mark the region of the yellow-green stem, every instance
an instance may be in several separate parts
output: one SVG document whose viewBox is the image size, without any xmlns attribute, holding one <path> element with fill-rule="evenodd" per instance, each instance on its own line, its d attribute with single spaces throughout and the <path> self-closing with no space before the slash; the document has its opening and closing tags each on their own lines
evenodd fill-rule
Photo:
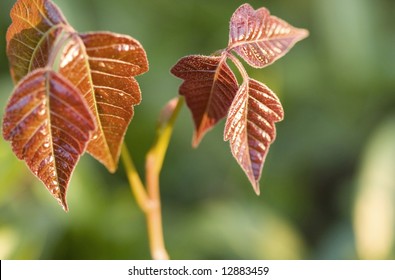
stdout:
<svg viewBox="0 0 395 280">
<path fill-rule="evenodd" d="M 172 133 L 175 121 L 183 104 L 183 98 L 180 97 L 168 121 L 161 125 L 157 133 L 156 141 L 147 154 L 146 159 L 146 188 L 143 184 L 134 165 L 129 152 L 125 144 L 123 144 L 121 155 L 125 166 L 131 189 L 136 199 L 138 205 L 146 215 L 148 233 L 151 255 L 153 259 L 168 259 L 169 257 L 165 247 L 163 233 L 161 208 L 159 176 Z"/>
<path fill-rule="evenodd" d="M 160 173 L 170 140 L 173 130 L 175 122 L 178 116 L 179 112 L 183 105 L 184 101 L 184 97 L 178 97 L 177 104 L 174 109 L 169 119 L 165 123 L 160 125 L 160 127 L 157 132 L 157 136 L 156 140 L 154 144 L 148 152 L 147 156 L 151 155 L 155 155 L 156 161 L 153 167 L 157 173 Z"/>
<path fill-rule="evenodd" d="M 129 152 L 127 147 L 125 143 L 123 143 L 121 152 L 121 156 L 126 172 L 131 190 L 136 200 L 137 204 L 143 212 L 148 212 L 147 205 L 149 205 L 149 199 L 147 193 L 138 173 Z"/>
</svg>

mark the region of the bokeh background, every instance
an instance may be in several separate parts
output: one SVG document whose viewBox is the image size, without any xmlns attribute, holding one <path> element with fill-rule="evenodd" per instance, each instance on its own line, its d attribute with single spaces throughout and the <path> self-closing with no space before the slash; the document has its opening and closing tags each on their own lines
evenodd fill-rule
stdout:
<svg viewBox="0 0 395 280">
<path fill-rule="evenodd" d="M 284 57 L 269 67 L 259 70 L 247 68 L 251 76 L 265 83 L 279 95 L 285 110 L 285 120 L 277 124 L 277 139 L 267 157 L 261 180 L 261 195 L 257 197 L 246 177 L 231 155 L 229 145 L 222 140 L 224 121 L 207 135 L 197 150 L 191 147 L 193 123 L 185 106 L 177 122 L 161 178 L 162 205 L 166 245 L 171 258 L 180 259 L 395 259 L 395 0 L 249 0 L 254 9 L 265 5 L 274 14 L 296 26 L 309 29 L 310 36 L 298 44 Z M 0 138 L 0 259 L 150 259 L 144 214 L 136 207 L 122 165 L 113 176 L 87 154 L 83 157 L 75 171 L 68 190 L 69 213 L 65 213 L 44 187 L 12 153 L 10 145 Z M 150 72 L 138 78 L 143 92 L 143 100 L 128 131 L 126 140 L 139 170 L 143 174 L 144 156 L 153 141 L 157 117 L 164 104 L 176 95 L 181 81 L 170 74 L 169 70 L 180 57 L 190 54 L 208 54 L 227 46 L 229 20 L 233 11 L 245 1 L 217 0 L 110 0 L 54 0 L 72 25 L 81 32 L 104 30 L 128 34 L 139 40 L 146 49 L 150 63 Z M 10 23 L 9 12 L 14 0 L 2 0 L 0 11 L 0 107 L 4 108 L 13 88 L 8 69 L 8 63 L 5 53 L 5 32 Z"/>
</svg>

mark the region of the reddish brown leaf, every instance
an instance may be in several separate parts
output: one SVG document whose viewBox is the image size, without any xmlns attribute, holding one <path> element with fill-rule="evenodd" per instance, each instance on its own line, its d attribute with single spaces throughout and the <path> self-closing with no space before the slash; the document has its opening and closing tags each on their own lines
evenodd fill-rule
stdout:
<svg viewBox="0 0 395 280">
<path fill-rule="evenodd" d="M 225 117 L 235 95 L 237 91 L 238 85 L 237 81 L 232 71 L 227 64 L 225 55 L 220 57 L 192 55 L 183 58 L 170 70 L 174 75 L 185 80 L 179 90 L 180 95 L 185 96 L 187 105 L 192 113 L 195 126 L 195 130 L 193 140 L 193 147 L 197 146 L 206 132 L 212 128 L 218 121 Z"/>
<path fill-rule="evenodd" d="M 3 121 L 3 135 L 6 140 L 11 141 L 13 150 L 17 157 L 24 160 L 32 172 L 45 184 L 47 188 L 67 212 L 66 191 L 69 180 L 74 169 L 90 138 L 90 134 L 94 129 L 94 123 L 88 107 L 78 91 L 72 84 L 54 71 L 47 69 L 39 69 L 30 73 L 19 82 L 7 105 Z"/>
<path fill-rule="evenodd" d="M 232 53 L 232 51 L 236 53 L 252 66 L 258 68 L 265 67 L 286 54 L 296 42 L 308 36 L 308 30 L 295 28 L 279 18 L 270 15 L 268 9 L 262 8 L 255 11 L 249 4 L 244 4 L 237 9 L 230 20 L 230 33 L 228 46 L 219 57 L 191 55 L 183 58 L 171 69 L 174 75 L 185 80 L 179 89 L 179 93 L 185 96 L 187 104 L 192 113 L 195 125 L 194 146 L 198 144 L 204 133 L 228 113 L 225 128 L 224 137 L 225 141 L 229 140 L 232 153 L 250 180 L 257 194 L 259 194 L 259 181 L 267 152 L 276 135 L 274 123 L 283 119 L 283 109 L 276 95 L 263 84 L 250 78 L 243 65 Z M 239 87 L 234 74 L 225 62 L 230 58 L 239 71 L 243 80 L 243 84 Z"/>
<path fill-rule="evenodd" d="M 283 109 L 276 95 L 267 87 L 263 84 L 253 79 L 249 79 L 242 84 L 230 108 L 225 127 L 224 138 L 225 142 L 229 140 L 232 153 L 252 184 L 256 193 L 259 194 L 259 181 L 266 156 L 268 152 L 270 144 L 274 141 L 276 134 L 275 123 L 283 119 Z"/>
<path fill-rule="evenodd" d="M 65 29 L 72 30 L 66 21 L 60 10 L 49 0 L 18 0 L 13 7 L 10 13 L 12 23 L 8 29 L 6 37 L 7 45 L 7 53 L 10 64 L 10 70 L 15 84 L 29 72 L 40 67 L 45 67 L 50 53 L 49 51 L 58 35 Z"/>
<path fill-rule="evenodd" d="M 4 118 L 4 137 L 11 141 L 15 152 L 19 158 L 25 159 L 29 167 L 46 185 L 53 194 L 63 205 L 67 209 L 65 198 L 67 185 L 73 170 L 86 145 L 89 152 L 113 173 L 116 169 L 120 153 L 120 147 L 129 124 L 133 116 L 133 106 L 141 101 L 140 87 L 134 77 L 147 71 L 148 64 L 145 52 L 139 42 L 128 36 L 115 34 L 107 32 L 79 34 L 69 25 L 59 9 L 49 0 L 17 0 L 11 12 L 12 23 L 7 31 L 7 53 L 10 63 L 10 71 L 15 83 L 20 82 L 15 90 Z M 70 110 L 75 111 L 82 116 L 89 115 L 89 119 L 81 120 L 70 115 L 69 123 L 58 121 L 57 116 Z M 44 152 L 36 153 L 37 147 L 31 151 L 31 145 L 39 145 L 34 141 L 38 136 L 37 131 L 45 131 L 45 138 L 41 136 L 45 144 Z M 65 94 L 63 90 L 69 91 L 63 103 L 56 103 L 60 94 Z M 36 106 L 42 107 L 40 117 L 37 117 Z M 14 120 L 25 117 L 21 126 Z M 77 105 L 66 109 L 67 102 Z M 32 86 L 31 93 L 27 85 Z M 43 128 L 35 129 L 41 124 Z M 38 73 L 44 74 L 39 78 Z M 56 116 L 52 119 L 53 111 Z M 15 106 L 12 102 L 20 104 Z M 50 149 L 53 154 L 48 154 Z"/>
<path fill-rule="evenodd" d="M 128 36 L 105 32 L 78 35 L 71 39 L 63 52 L 60 73 L 72 82 L 83 94 L 97 122 L 97 128 L 88 146 L 87 151 L 108 168 L 109 172 L 115 172 L 119 159 L 121 146 L 128 126 L 134 114 L 133 106 L 139 104 L 141 100 L 141 95 L 139 85 L 133 76 L 141 74 L 148 71 L 148 61 L 144 50 L 138 41 Z"/>
<path fill-rule="evenodd" d="M 233 50 L 250 64 L 251 66 L 260 68 L 269 65 L 286 54 L 293 46 L 297 42 L 308 36 L 308 30 L 296 28 L 286 22 L 274 16 L 271 16 L 269 11 L 265 8 L 255 10 L 248 4 L 244 4 L 237 9 L 233 15 L 230 22 L 230 35 L 229 39 L 228 50 Z"/>
</svg>

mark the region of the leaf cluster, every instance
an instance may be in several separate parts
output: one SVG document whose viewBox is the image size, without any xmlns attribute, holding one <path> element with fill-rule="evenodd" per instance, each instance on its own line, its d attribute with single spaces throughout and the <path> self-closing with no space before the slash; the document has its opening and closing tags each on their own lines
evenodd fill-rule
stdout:
<svg viewBox="0 0 395 280">
<path fill-rule="evenodd" d="M 2 130 L 4 138 L 9 141 L 16 156 L 25 161 L 30 170 L 42 181 L 50 192 L 67 212 L 66 193 L 69 181 L 81 155 L 86 151 L 105 166 L 111 173 L 116 171 L 125 134 L 134 113 L 134 106 L 141 102 L 141 91 L 135 77 L 148 71 L 148 60 L 144 49 L 139 42 L 130 36 L 108 32 L 78 33 L 68 22 L 57 6 L 49 0 L 17 0 L 10 13 L 12 22 L 7 32 L 7 54 L 15 87 L 6 107 L 3 122 Z M 264 84 L 250 77 L 235 53 L 254 68 L 266 67 L 284 55 L 299 41 L 308 35 L 307 30 L 296 28 L 269 13 L 265 7 L 255 10 L 247 3 L 237 9 L 231 17 L 228 47 L 211 56 L 191 55 L 183 58 L 170 70 L 174 75 L 184 80 L 179 89 L 180 95 L 184 95 L 195 124 L 193 146 L 197 147 L 204 135 L 226 116 L 224 140 L 229 141 L 232 153 L 252 184 L 255 191 L 259 195 L 259 181 L 267 153 L 276 136 L 275 123 L 283 119 L 284 113 L 278 97 Z M 242 81 L 238 81 L 235 74 L 228 64 L 228 60 L 232 61 L 240 73 Z"/>
<path fill-rule="evenodd" d="M 186 102 L 191 112 L 195 126 L 192 146 L 197 147 L 204 135 L 222 119 L 226 117 L 224 140 L 230 142 L 231 152 L 247 176 L 257 194 L 259 194 L 259 181 L 266 156 L 270 146 L 276 136 L 275 122 L 282 121 L 284 114 L 283 109 L 277 96 L 264 84 L 254 79 L 250 78 L 243 65 L 236 57 L 234 52 L 254 68 L 264 68 L 283 56 L 299 41 L 308 36 L 308 30 L 296 28 L 286 22 L 274 16 L 265 8 L 254 9 L 248 4 L 243 4 L 234 13 L 231 18 L 228 46 L 217 55 L 206 56 L 200 55 L 193 55 L 182 57 L 170 71 L 176 76 L 184 80 L 179 89 L 180 95 L 185 96 Z M 242 79 L 241 85 L 238 82 L 236 76 L 227 63 L 228 59 L 232 61 L 240 72 Z"/>
<path fill-rule="evenodd" d="M 139 42 L 130 36 L 106 32 L 79 33 L 73 29 L 56 5 L 49 0 L 17 0 L 10 13 L 12 22 L 6 34 L 7 50 L 11 73 L 15 87 L 6 107 L 3 122 L 3 137 L 10 142 L 15 155 L 25 161 L 30 170 L 44 183 L 49 191 L 67 211 L 66 192 L 71 175 L 81 155 L 87 151 L 111 172 L 116 170 L 125 133 L 134 113 L 133 107 L 141 102 L 141 94 L 139 86 L 134 77 L 148 71 L 148 63 L 145 51 Z"/>
</svg>

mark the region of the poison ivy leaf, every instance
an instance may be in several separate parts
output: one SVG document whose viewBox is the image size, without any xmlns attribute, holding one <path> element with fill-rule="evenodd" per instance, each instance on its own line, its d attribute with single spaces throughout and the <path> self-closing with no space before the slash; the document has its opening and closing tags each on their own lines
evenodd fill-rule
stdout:
<svg viewBox="0 0 395 280">
<path fill-rule="evenodd" d="M 79 92 L 69 81 L 50 69 L 39 69 L 30 73 L 18 83 L 7 105 L 3 121 L 3 135 L 6 140 L 11 141 L 13 150 L 17 157 L 24 160 L 32 172 L 45 184 L 47 188 L 67 212 L 66 191 L 71 175 L 90 138 L 90 134 L 94 129 L 94 122 L 89 109 Z"/>
<path fill-rule="evenodd" d="M 283 56 L 292 48 L 294 44 L 308 36 L 308 30 L 296 28 L 286 22 L 274 16 L 271 16 L 269 11 L 265 8 L 255 10 L 248 4 L 244 4 L 237 9 L 233 15 L 230 22 L 230 33 L 228 46 L 228 50 L 233 50 L 245 60 L 249 64 L 254 67 L 261 68 L 267 66 Z"/>
<path fill-rule="evenodd" d="M 253 186 L 256 193 L 259 194 L 259 181 L 266 156 L 268 152 L 270 145 L 274 140 L 276 135 L 275 122 L 283 120 L 283 110 L 279 100 L 275 94 L 265 85 L 253 79 L 249 79 L 240 86 L 239 90 L 230 107 L 225 126 L 224 137 L 225 142 L 229 140 L 232 153 L 235 158 L 246 174 Z"/>
<path fill-rule="evenodd" d="M 185 96 L 187 104 L 192 113 L 195 126 L 193 145 L 197 146 L 203 135 L 227 114 L 224 136 L 225 141 L 229 140 L 232 153 L 252 184 L 255 191 L 259 194 L 259 181 L 266 156 L 270 146 L 276 137 L 275 123 L 283 119 L 283 110 L 280 102 L 276 95 L 265 85 L 249 77 L 243 65 L 231 52 L 235 52 L 253 67 L 260 68 L 267 66 L 287 53 L 297 41 L 307 37 L 308 30 L 295 28 L 279 18 L 272 16 L 266 8 L 261 8 L 255 11 L 248 3 L 239 7 L 232 16 L 230 23 L 230 33 L 228 47 L 218 56 L 207 56 L 193 55 L 182 58 L 171 70 L 174 75 L 185 80 L 179 88 L 179 93 Z M 240 88 L 234 74 L 227 64 L 227 59 L 231 60 L 239 71 L 243 82 Z"/>
<path fill-rule="evenodd" d="M 120 149 L 127 128 L 134 114 L 133 106 L 139 104 L 141 100 L 140 88 L 134 77 L 148 71 L 148 61 L 144 50 L 138 41 L 128 36 L 105 32 L 79 34 L 69 25 L 59 9 L 49 0 L 18 0 L 11 11 L 12 23 L 7 32 L 7 54 L 9 58 L 11 75 L 17 85 L 7 109 L 3 124 L 5 138 L 11 141 L 14 151 L 19 158 L 25 159 L 33 173 L 37 175 L 51 192 L 67 210 L 65 198 L 67 185 L 78 158 L 86 149 L 112 172 L 116 170 L 120 153 Z M 35 133 L 44 129 L 34 127 L 45 124 L 46 133 L 42 154 L 33 149 L 27 137 L 38 138 Z M 45 107 L 37 117 L 36 106 Z M 26 117 L 21 126 L 14 120 Z M 63 123 L 55 118 L 62 115 L 65 119 Z M 71 115 L 71 111 L 80 115 L 80 119 Z M 62 93 L 63 103 L 58 102 Z M 65 108 L 71 104 L 78 104 L 73 107 Z M 64 94 L 64 90 L 69 90 L 69 95 Z M 27 85 L 32 86 L 30 93 Z M 41 79 L 37 73 L 44 75 Z"/>
<path fill-rule="evenodd" d="M 65 29 L 72 30 L 59 9 L 49 0 L 19 0 L 14 5 L 10 13 L 12 23 L 8 29 L 6 34 L 7 48 L 7 53 L 10 64 L 10 70 L 15 84 L 29 72 L 41 67 L 46 67 L 51 48 L 58 35 Z"/>
<path fill-rule="evenodd" d="M 105 32 L 81 34 L 72 38 L 66 46 L 61 60 L 60 73 L 73 83 L 85 97 L 96 120 L 97 128 L 86 150 L 99 161 L 107 167 L 110 172 L 115 172 L 119 159 L 121 146 L 128 126 L 134 114 L 133 106 L 139 104 L 141 100 L 141 94 L 139 86 L 134 77 L 148 71 L 148 61 L 144 50 L 138 41 L 128 36 Z"/>
<path fill-rule="evenodd" d="M 179 93 L 186 97 L 186 102 L 192 114 L 195 126 L 195 130 L 193 138 L 193 147 L 197 146 L 206 132 L 212 128 L 218 121 L 225 117 L 236 93 L 238 88 L 238 84 L 234 74 L 226 62 L 226 54 L 220 57 L 193 55 L 182 58 L 178 62 L 171 70 L 174 75 L 185 80 L 179 89 Z"/>
</svg>

